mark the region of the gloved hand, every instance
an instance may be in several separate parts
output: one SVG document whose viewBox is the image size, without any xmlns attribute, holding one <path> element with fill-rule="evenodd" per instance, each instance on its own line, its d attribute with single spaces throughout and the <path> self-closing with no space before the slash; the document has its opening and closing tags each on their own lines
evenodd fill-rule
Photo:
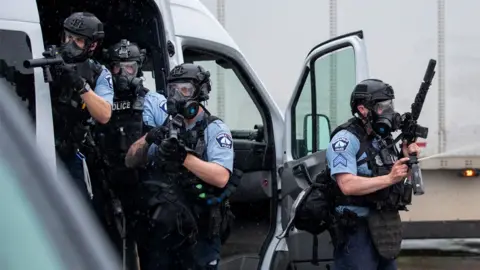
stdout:
<svg viewBox="0 0 480 270">
<path fill-rule="evenodd" d="M 79 92 L 83 89 L 85 85 L 85 81 L 73 67 L 65 65 L 61 65 L 60 68 L 62 72 L 61 75 L 62 82 L 67 86 L 72 88 L 75 92 Z"/>
<path fill-rule="evenodd" d="M 162 162 L 173 162 L 179 164 L 183 164 L 187 155 L 187 149 L 182 143 L 172 139 L 166 139 L 161 142 L 158 148 L 158 156 Z"/>
<path fill-rule="evenodd" d="M 164 126 L 159 126 L 161 127 L 156 127 L 150 130 L 147 134 L 145 138 L 145 141 L 150 145 L 153 143 L 160 145 L 161 142 L 165 137 L 168 131 L 168 128 Z"/>
</svg>

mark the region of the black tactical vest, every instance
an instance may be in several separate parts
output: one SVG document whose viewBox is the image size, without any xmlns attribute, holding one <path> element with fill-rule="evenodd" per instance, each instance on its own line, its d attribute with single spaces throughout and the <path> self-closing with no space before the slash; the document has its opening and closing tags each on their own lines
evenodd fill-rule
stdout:
<svg viewBox="0 0 480 270">
<path fill-rule="evenodd" d="M 180 171 L 173 174 L 176 179 L 175 182 L 182 186 L 184 191 L 190 194 L 189 199 L 195 198 L 199 204 L 213 205 L 221 203 L 229 197 L 236 189 L 243 174 L 241 171 L 234 169 L 228 183 L 224 188 L 220 188 L 207 184 L 185 168 L 181 167 Z M 179 134 L 179 138 L 188 148 L 193 149 L 198 157 L 206 161 L 206 144 L 204 135 L 208 125 L 216 120 L 222 120 L 215 116 L 205 114 L 204 119 L 197 122 L 193 128 L 189 130 L 185 130 Z M 168 126 L 170 120 L 167 119 L 163 125 Z M 158 176 L 164 174 L 163 172 L 159 172 Z"/>
<path fill-rule="evenodd" d="M 54 130 L 56 146 L 59 153 L 62 157 L 69 156 L 84 143 L 86 135 L 92 123 L 91 116 L 85 104 L 79 95 L 71 89 L 65 87 L 59 83 L 55 83 L 51 85 L 53 90 L 51 93 Z M 79 64 L 75 67 L 79 73 L 87 82 L 90 86 L 92 90 L 95 89 L 97 80 L 103 69 L 99 63 L 93 60 L 88 60 L 83 63 Z"/>
<path fill-rule="evenodd" d="M 339 126 L 332 132 L 331 137 L 335 136 L 340 130 L 347 130 L 356 136 L 360 142 L 360 148 L 356 156 L 358 167 L 366 163 L 372 172 L 372 175 L 366 175 L 358 174 L 358 176 L 369 177 L 375 177 L 385 175 L 389 173 L 393 165 L 400 155 L 395 147 L 385 148 L 386 145 L 380 145 L 376 148 L 372 146 L 373 137 L 368 136 L 359 118 L 352 118 L 346 123 Z M 406 205 L 411 203 L 403 197 L 408 193 L 407 187 L 402 181 L 396 184 L 378 191 L 374 193 L 362 196 L 344 196 L 337 186 L 337 191 L 338 195 L 335 204 L 338 205 L 350 205 L 367 207 L 373 209 L 406 210 Z M 393 139 L 386 139 L 385 143 L 389 145 L 393 143 Z M 366 154 L 366 158 L 359 160 L 363 154 Z M 382 142 L 377 143 L 382 144 Z"/>
<path fill-rule="evenodd" d="M 97 125 L 95 135 L 97 143 L 104 155 L 109 166 L 113 168 L 125 168 L 125 157 L 130 146 L 143 136 L 143 113 L 145 97 L 148 90 L 143 87 L 141 90 L 133 89 L 128 93 L 115 93 L 111 119 L 106 125 Z"/>
</svg>

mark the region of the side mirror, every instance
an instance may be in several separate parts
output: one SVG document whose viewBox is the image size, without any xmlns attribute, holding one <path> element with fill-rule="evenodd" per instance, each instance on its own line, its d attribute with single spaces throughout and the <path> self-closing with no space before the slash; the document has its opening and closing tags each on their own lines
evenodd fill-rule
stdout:
<svg viewBox="0 0 480 270">
<path fill-rule="evenodd" d="M 325 115 L 321 114 L 317 114 L 316 118 L 318 123 L 318 145 L 317 149 L 321 150 L 323 149 L 327 149 L 330 139 L 331 128 L 329 118 Z M 304 137 L 305 149 L 307 149 L 307 154 L 311 154 L 313 150 L 313 119 L 312 114 L 307 114 L 304 118 Z"/>
</svg>

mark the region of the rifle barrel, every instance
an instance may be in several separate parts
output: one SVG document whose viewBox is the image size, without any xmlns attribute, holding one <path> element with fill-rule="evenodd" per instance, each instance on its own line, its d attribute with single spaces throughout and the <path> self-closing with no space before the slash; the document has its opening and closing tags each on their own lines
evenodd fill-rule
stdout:
<svg viewBox="0 0 480 270">
<path fill-rule="evenodd" d="M 42 67 L 50 65 L 52 66 L 55 65 L 59 65 L 63 63 L 63 60 L 60 58 L 39 58 L 37 59 L 32 59 L 26 60 L 23 62 L 23 66 L 26 68 L 33 68 Z"/>
<path fill-rule="evenodd" d="M 432 81 L 435 74 L 435 69 L 436 63 L 437 61 L 433 59 L 430 59 L 424 78 L 424 82 L 430 82 Z"/>
</svg>

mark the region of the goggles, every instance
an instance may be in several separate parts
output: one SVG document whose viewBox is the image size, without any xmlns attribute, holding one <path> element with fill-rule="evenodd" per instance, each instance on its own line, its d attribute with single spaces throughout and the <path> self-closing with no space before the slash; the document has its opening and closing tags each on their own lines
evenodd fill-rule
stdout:
<svg viewBox="0 0 480 270">
<path fill-rule="evenodd" d="M 63 32 L 62 42 L 66 44 L 67 43 L 72 42 L 81 49 L 83 49 L 85 46 L 87 42 L 87 38 L 84 38 L 86 37 L 80 35 L 74 34 L 66 30 Z"/>
<path fill-rule="evenodd" d="M 173 82 L 175 83 L 169 83 L 167 87 L 168 88 L 167 93 L 168 96 L 172 97 L 176 95 L 177 93 L 184 97 L 189 98 L 193 97 L 193 96 L 195 92 L 195 87 L 192 83 L 188 82 L 177 82 L 179 83 Z"/>
<path fill-rule="evenodd" d="M 374 112 L 378 114 L 379 115 L 383 114 L 385 112 L 394 112 L 394 107 L 393 100 L 384 100 L 386 101 L 377 102 L 373 107 Z"/>
<path fill-rule="evenodd" d="M 122 74 L 127 75 L 136 76 L 138 72 L 138 63 L 135 61 L 128 61 L 126 62 L 115 62 L 112 64 L 111 71 L 113 75 Z"/>
</svg>

